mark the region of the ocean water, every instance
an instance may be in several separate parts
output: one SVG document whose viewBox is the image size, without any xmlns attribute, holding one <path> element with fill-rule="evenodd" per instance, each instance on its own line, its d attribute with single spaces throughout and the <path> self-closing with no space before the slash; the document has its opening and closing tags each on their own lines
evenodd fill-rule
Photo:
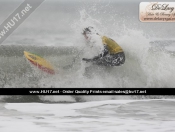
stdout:
<svg viewBox="0 0 175 132">
<path fill-rule="evenodd" d="M 118 131 L 129 132 L 175 132 L 175 119 L 174 110 L 175 104 L 174 100 L 111 100 L 107 100 L 105 101 L 98 101 L 79 103 L 56 104 L 30 103 L 12 103 L 0 104 L 0 130 L 3 132 L 23 132 L 21 131 L 30 132 L 49 132 L 53 132 L 57 131 L 64 132 L 70 131 L 72 132 L 76 131 L 85 132 L 92 132 L 96 131 L 109 132 L 114 132 Z"/>
</svg>

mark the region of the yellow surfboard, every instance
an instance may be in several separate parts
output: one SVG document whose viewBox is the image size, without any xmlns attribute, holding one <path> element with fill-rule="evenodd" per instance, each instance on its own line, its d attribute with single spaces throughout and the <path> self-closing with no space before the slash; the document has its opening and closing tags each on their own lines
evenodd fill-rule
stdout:
<svg viewBox="0 0 175 132">
<path fill-rule="evenodd" d="M 48 73 L 51 74 L 55 74 L 55 71 L 52 65 L 47 61 L 43 58 L 37 55 L 30 53 L 26 51 L 24 51 L 24 56 L 34 65 L 43 71 Z"/>
</svg>

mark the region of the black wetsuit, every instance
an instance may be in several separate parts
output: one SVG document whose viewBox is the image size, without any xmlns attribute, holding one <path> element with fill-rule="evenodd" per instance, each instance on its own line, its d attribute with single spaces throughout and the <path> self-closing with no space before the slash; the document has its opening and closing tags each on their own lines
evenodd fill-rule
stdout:
<svg viewBox="0 0 175 132">
<path fill-rule="evenodd" d="M 97 56 L 96 55 L 93 59 L 89 59 L 83 58 L 83 60 L 88 62 L 89 61 L 93 62 L 94 64 L 106 66 L 119 66 L 123 64 L 124 64 L 125 60 L 125 55 L 122 48 L 113 40 L 105 36 L 103 36 L 102 39 L 102 41 L 104 45 L 104 49 L 102 53 Z"/>
</svg>

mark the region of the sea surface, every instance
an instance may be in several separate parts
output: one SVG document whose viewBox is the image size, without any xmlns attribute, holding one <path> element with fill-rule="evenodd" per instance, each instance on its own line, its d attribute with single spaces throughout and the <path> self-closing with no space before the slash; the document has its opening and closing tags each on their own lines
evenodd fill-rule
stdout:
<svg viewBox="0 0 175 132">
<path fill-rule="evenodd" d="M 53 132 L 57 131 L 62 132 L 69 132 L 67 131 L 76 132 L 93 132 L 97 131 L 106 132 L 159 132 L 175 132 L 175 113 L 174 115 L 175 104 L 174 100 L 107 100 L 105 101 L 98 101 L 79 103 L 56 104 L 46 103 L 12 103 L 0 104 L 0 128 L 1 132 L 38 132 Z"/>
</svg>

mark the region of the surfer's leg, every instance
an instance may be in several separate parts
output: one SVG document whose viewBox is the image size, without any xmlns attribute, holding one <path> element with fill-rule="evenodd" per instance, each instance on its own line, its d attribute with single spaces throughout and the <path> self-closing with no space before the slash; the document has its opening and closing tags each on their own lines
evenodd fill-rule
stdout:
<svg viewBox="0 0 175 132">
<path fill-rule="evenodd" d="M 95 62 L 97 65 L 106 66 L 119 66 L 123 64 L 124 64 L 125 60 L 125 54 L 122 52 L 112 55 L 108 55 L 100 59 Z"/>
<path fill-rule="evenodd" d="M 124 64 L 125 60 L 125 56 L 124 52 L 122 52 L 112 55 L 106 55 L 105 57 L 101 58 L 100 59 L 93 62 L 95 64 L 102 66 L 119 66 L 123 64 Z"/>
<path fill-rule="evenodd" d="M 113 66 L 119 66 L 123 64 L 124 64 L 125 60 L 125 56 L 124 52 L 121 52 L 114 55 L 111 56 L 113 56 L 112 65 Z"/>
<path fill-rule="evenodd" d="M 84 77 L 89 78 L 93 77 L 92 76 L 92 69 L 91 71 L 92 67 L 92 63 L 87 63 L 83 61 L 82 60 L 81 66 L 79 71 L 81 75 L 82 74 Z"/>
<path fill-rule="evenodd" d="M 101 66 L 111 66 L 112 65 L 112 61 L 113 59 L 111 55 L 108 55 L 104 57 L 99 59 L 100 60 L 95 61 L 94 63 Z"/>
</svg>

